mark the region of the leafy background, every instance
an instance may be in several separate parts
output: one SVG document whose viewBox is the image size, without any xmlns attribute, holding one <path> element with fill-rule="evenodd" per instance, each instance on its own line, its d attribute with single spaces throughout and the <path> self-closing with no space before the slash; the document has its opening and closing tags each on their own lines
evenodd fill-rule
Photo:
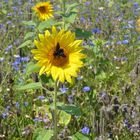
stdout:
<svg viewBox="0 0 140 140">
<path fill-rule="evenodd" d="M 51 78 L 44 75 L 38 76 L 39 67 L 36 66 L 30 49 L 34 48 L 34 41 L 39 33 L 43 33 L 46 29 L 50 29 L 54 25 L 59 29 L 63 28 L 75 32 L 76 37 L 83 40 L 84 53 L 87 55 L 84 68 L 80 71 L 79 75 L 75 80 L 75 84 L 71 85 L 67 83 L 61 85 L 58 95 L 58 101 L 59 119 L 58 123 L 59 133 L 59 139 L 68 140 L 68 139 L 77 140 L 104 140 L 108 139 L 117 140 L 139 140 L 140 138 L 140 79 L 140 60 L 139 56 L 140 52 L 140 40 L 139 25 L 137 24 L 140 14 L 140 2 L 137 0 L 57 0 L 51 0 L 55 12 L 54 17 L 46 21 L 39 22 L 31 8 L 40 0 L 1 0 L 0 3 L 0 85 L 0 139 L 5 140 L 50 140 L 53 134 L 52 127 L 53 129 L 53 99 L 54 83 Z"/>
</svg>

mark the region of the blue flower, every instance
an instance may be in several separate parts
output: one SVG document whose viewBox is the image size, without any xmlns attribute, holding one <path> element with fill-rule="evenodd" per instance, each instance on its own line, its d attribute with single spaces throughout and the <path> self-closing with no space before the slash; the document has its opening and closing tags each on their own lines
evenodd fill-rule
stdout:
<svg viewBox="0 0 140 140">
<path fill-rule="evenodd" d="M 38 96 L 38 99 L 41 100 L 45 99 L 45 97 L 43 96 Z"/>
<path fill-rule="evenodd" d="M 19 107 L 19 102 L 16 102 L 15 105 L 18 109 Z"/>
<path fill-rule="evenodd" d="M 2 112 L 2 117 L 3 119 L 8 118 L 6 117 L 10 114 L 8 112 L 4 112 L 3 114 Z"/>
<path fill-rule="evenodd" d="M 136 9 L 138 8 L 138 2 L 134 2 L 133 4 L 133 8 Z"/>
<path fill-rule="evenodd" d="M 59 89 L 63 94 L 67 92 L 68 88 L 64 87 L 63 87 Z"/>
<path fill-rule="evenodd" d="M 84 17 L 81 17 L 80 20 L 82 23 L 85 23 L 86 21 Z"/>
<path fill-rule="evenodd" d="M 5 49 L 6 53 L 7 52 L 14 46 L 10 45 L 6 48 Z"/>
<path fill-rule="evenodd" d="M 27 102 L 22 103 L 25 105 L 23 106 L 28 106 L 29 103 Z"/>
<path fill-rule="evenodd" d="M 92 28 L 92 34 L 98 34 L 96 33 L 100 34 L 101 32 L 102 31 L 98 28 L 94 28 L 93 30 Z"/>
<path fill-rule="evenodd" d="M 89 6 L 90 5 L 90 1 L 86 1 L 88 2 L 85 2 L 85 6 Z"/>
<path fill-rule="evenodd" d="M 90 91 L 90 87 L 86 86 L 83 88 L 84 93 L 85 92 L 89 92 Z"/>
<path fill-rule="evenodd" d="M 124 40 L 123 39 L 122 44 L 129 44 L 129 41 L 128 40 Z"/>
<path fill-rule="evenodd" d="M 90 131 L 89 127 L 85 126 L 86 127 L 83 127 L 81 131 L 82 131 L 83 134 L 89 134 L 90 132 Z"/>
</svg>

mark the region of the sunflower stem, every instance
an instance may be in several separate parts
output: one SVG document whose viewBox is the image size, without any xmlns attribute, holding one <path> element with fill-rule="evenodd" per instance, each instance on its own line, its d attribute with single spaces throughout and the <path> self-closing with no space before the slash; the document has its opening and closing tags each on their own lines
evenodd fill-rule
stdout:
<svg viewBox="0 0 140 140">
<path fill-rule="evenodd" d="M 58 134 L 57 129 L 57 85 L 58 81 L 56 79 L 55 83 L 54 94 L 54 140 L 57 140 L 57 132 Z"/>
</svg>

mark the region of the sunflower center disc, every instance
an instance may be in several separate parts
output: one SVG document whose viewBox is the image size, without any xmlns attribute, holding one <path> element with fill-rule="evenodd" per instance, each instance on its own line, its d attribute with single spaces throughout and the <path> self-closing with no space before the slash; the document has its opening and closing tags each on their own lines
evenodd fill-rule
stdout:
<svg viewBox="0 0 140 140">
<path fill-rule="evenodd" d="M 41 13 L 45 13 L 46 11 L 46 10 L 45 6 L 41 6 L 40 8 L 39 6 L 39 10 Z"/>
</svg>

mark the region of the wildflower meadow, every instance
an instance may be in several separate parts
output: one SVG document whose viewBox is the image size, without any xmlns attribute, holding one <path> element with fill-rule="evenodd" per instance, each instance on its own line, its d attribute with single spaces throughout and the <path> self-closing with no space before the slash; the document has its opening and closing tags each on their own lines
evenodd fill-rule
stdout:
<svg viewBox="0 0 140 140">
<path fill-rule="evenodd" d="M 140 0 L 0 0 L 0 140 L 140 140 Z"/>
</svg>

